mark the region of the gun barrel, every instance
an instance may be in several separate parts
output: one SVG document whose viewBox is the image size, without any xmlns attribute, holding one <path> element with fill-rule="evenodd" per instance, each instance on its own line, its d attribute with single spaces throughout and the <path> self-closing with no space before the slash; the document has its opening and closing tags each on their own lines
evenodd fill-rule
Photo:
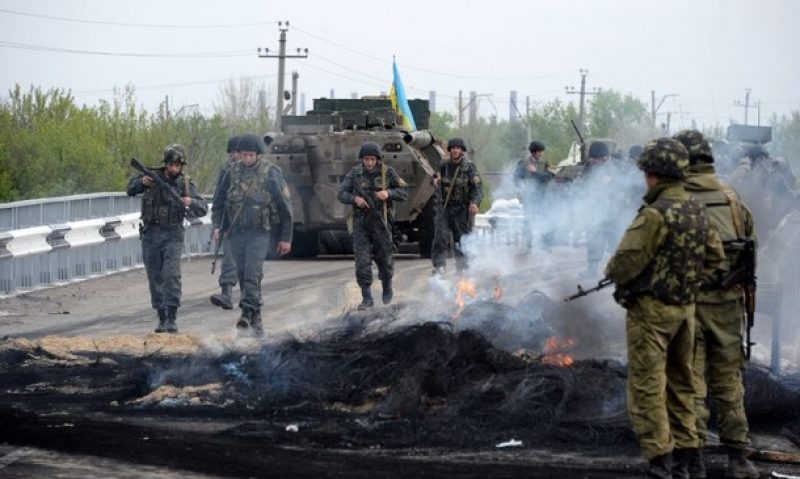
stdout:
<svg viewBox="0 0 800 479">
<path fill-rule="evenodd" d="M 430 132 L 422 130 L 406 133 L 404 136 L 404 141 L 412 147 L 416 149 L 421 149 L 425 148 L 433 143 L 434 139 Z"/>
</svg>

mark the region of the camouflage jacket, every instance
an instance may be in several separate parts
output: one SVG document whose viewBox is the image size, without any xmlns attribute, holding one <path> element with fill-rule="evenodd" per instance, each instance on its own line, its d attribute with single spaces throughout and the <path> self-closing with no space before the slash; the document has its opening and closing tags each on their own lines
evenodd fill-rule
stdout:
<svg viewBox="0 0 800 479">
<path fill-rule="evenodd" d="M 481 179 L 478 173 L 476 165 L 462 156 L 462 160 L 458 164 L 448 159 L 440 165 L 438 175 L 440 179 L 441 197 L 443 202 L 447 200 L 447 207 L 451 207 L 460 206 L 465 207 L 472 203 L 480 205 L 482 198 L 482 188 Z"/>
<path fill-rule="evenodd" d="M 714 281 L 719 274 L 724 257 L 723 246 L 716 231 L 708 226 L 707 216 L 703 208 L 689 196 L 679 183 L 658 183 L 648 191 L 637 216 L 626 231 L 614 255 L 606 267 L 605 275 L 617 285 L 615 299 L 626 307 L 639 296 L 647 294 L 666 304 L 673 305 L 686 305 L 694 303 L 701 283 Z"/>
<path fill-rule="evenodd" d="M 127 187 L 127 195 L 132 196 L 142 193 L 141 219 L 145 226 L 159 226 L 164 227 L 182 225 L 187 212 L 198 218 L 206 215 L 208 211 L 207 202 L 197 192 L 195 186 L 187 175 L 182 173 L 174 177 L 170 177 L 166 172 L 164 167 L 150 169 L 169 185 L 180 197 L 189 197 L 193 200 L 188 208 L 178 203 L 171 195 L 156 184 L 148 188 L 142 182 L 144 175 L 140 174 L 135 175 L 130 178 Z"/>
<path fill-rule="evenodd" d="M 391 220 L 393 216 L 393 201 L 406 201 L 408 197 L 407 184 L 396 172 L 392 167 L 381 163 L 371 171 L 366 170 L 362 165 L 356 165 L 347 174 L 340 185 L 337 196 L 341 203 L 353 205 L 354 214 L 359 216 L 366 213 L 354 205 L 356 196 L 371 195 L 370 201 L 383 215 L 383 205 L 386 204 L 387 214 L 386 220 Z M 374 197 L 375 192 L 386 190 L 390 197 L 386 200 L 380 200 Z"/>
<path fill-rule="evenodd" d="M 690 166 L 688 175 L 683 184 L 685 190 L 697 201 L 705 207 L 711 227 L 716 229 L 724 246 L 727 242 L 755 237 L 754 224 L 752 214 L 742 201 L 739 194 L 729 185 L 720 180 L 716 174 L 712 164 L 697 164 Z M 697 301 L 701 303 L 718 303 L 739 299 L 742 295 L 742 290 L 738 286 L 724 291 L 712 284 L 707 290 L 701 291 L 698 295 Z M 723 269 L 730 270 L 737 262 L 739 253 L 726 248 Z"/>
<path fill-rule="evenodd" d="M 215 200 L 212 206 L 212 224 L 221 226 L 223 231 L 251 230 L 274 231 L 280 242 L 291 242 L 293 233 L 293 217 L 289 190 L 280 168 L 264 159 L 260 159 L 250 167 L 241 162 L 234 163 L 224 175 L 214 195 Z"/>
</svg>

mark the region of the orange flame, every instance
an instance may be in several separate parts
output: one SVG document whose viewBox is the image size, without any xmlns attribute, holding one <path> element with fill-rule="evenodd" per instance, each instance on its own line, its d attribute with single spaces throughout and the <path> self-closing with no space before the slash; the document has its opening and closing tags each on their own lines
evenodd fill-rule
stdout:
<svg viewBox="0 0 800 479">
<path fill-rule="evenodd" d="M 493 277 L 496 283 L 494 288 L 493 297 L 494 301 L 500 301 L 503 295 L 503 289 L 500 280 L 500 275 L 496 273 Z"/>
<path fill-rule="evenodd" d="M 450 317 L 454 320 L 458 320 L 467 302 L 467 297 L 474 299 L 477 295 L 476 285 L 471 281 L 465 278 L 464 278 L 459 281 L 457 286 L 456 303 L 459 309 Z"/>
<path fill-rule="evenodd" d="M 570 355 L 566 351 L 574 347 L 576 343 L 574 339 L 570 338 L 564 339 L 560 339 L 556 336 L 552 336 L 545 341 L 543 355 L 541 359 L 541 363 L 563 367 L 569 367 L 575 364 L 575 359 Z"/>
</svg>

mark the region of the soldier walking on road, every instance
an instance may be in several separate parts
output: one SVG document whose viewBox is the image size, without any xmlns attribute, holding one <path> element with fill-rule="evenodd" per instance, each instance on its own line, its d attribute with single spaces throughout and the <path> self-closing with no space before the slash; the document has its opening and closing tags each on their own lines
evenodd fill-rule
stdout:
<svg viewBox="0 0 800 479">
<path fill-rule="evenodd" d="M 681 184 L 688 164 L 688 153 L 681 143 L 671 138 L 661 138 L 647 143 L 637 164 L 644 172 L 648 190 L 638 214 L 626 231 L 614 255 L 606 267 L 606 275 L 617 287 L 614 297 L 627 311 L 626 326 L 628 357 L 628 409 L 631 422 L 645 456 L 649 461 L 648 477 L 660 478 L 688 477 L 689 463 L 699 445 L 695 407 L 695 383 L 692 369 L 695 327 L 694 317 L 696 296 L 701 282 L 708 284 L 714 276 L 719 274 L 724 256 L 722 244 L 715 230 L 709 227 L 707 215 L 701 205 L 692 200 Z"/>
<path fill-rule="evenodd" d="M 251 335 L 257 337 L 263 336 L 261 312 L 262 301 L 261 282 L 263 278 L 263 264 L 269 249 L 271 235 L 277 235 L 276 252 L 281 255 L 289 254 L 291 247 L 293 222 L 289 191 L 280 168 L 259 156 L 267 152 L 263 140 L 255 134 L 245 134 L 240 137 L 239 146 L 240 153 L 238 162 L 232 165 L 221 181 L 212 206 L 212 224 L 221 226 L 221 234 L 228 234 L 241 291 L 239 306 L 242 312 L 236 327 L 241 336 Z"/>
<path fill-rule="evenodd" d="M 533 229 L 536 222 L 536 230 L 543 231 L 550 228 L 545 215 L 548 206 L 545 202 L 546 198 L 546 189 L 555 176 L 548 164 L 542 157 L 545 150 L 545 145 L 538 141 L 532 141 L 529 146 L 530 158 L 518 161 L 513 174 L 513 181 L 519 192 L 519 197 L 522 204 L 525 218 L 524 230 L 526 249 L 530 251 L 533 241 Z M 549 248 L 552 242 L 552 231 L 546 231 L 540 236 L 545 248 Z"/>
<path fill-rule="evenodd" d="M 220 235 L 222 224 L 213 224 L 213 241 L 216 242 L 222 241 L 223 254 L 220 271 L 219 284 L 221 290 L 219 294 L 215 294 L 210 297 L 210 301 L 215 305 L 228 310 L 233 309 L 232 295 L 232 291 L 237 282 L 236 266 L 233 257 L 230 244 L 229 235 Z M 239 136 L 234 136 L 229 139 L 227 145 L 228 158 L 226 162 L 219 171 L 215 193 L 221 191 L 220 185 L 229 169 L 238 161 L 239 151 Z M 217 202 L 216 196 L 212 201 L 212 205 Z"/>
<path fill-rule="evenodd" d="M 749 428 L 744 406 L 744 389 L 742 373 L 745 363 L 743 349 L 743 290 L 739 284 L 724 289 L 717 281 L 702 289 L 697 295 L 696 320 L 695 377 L 698 389 L 696 402 L 697 426 L 701 447 L 705 445 L 707 434 L 707 422 L 710 415 L 705 400 L 709 394 L 717 402 L 719 434 L 720 441 L 728 450 L 727 478 L 759 478 L 759 472 L 743 453 L 749 443 L 748 434 Z M 733 270 L 742 253 L 734 247 L 735 243 L 754 236 L 754 224 L 752 215 L 734 189 L 720 180 L 716 175 L 711 146 L 702 133 L 692 130 L 682 130 L 673 137 L 688 149 L 690 166 L 683 184 L 685 189 L 692 197 L 706 208 L 711 226 L 717 231 L 725 248 L 725 269 Z M 700 449 L 692 462 L 691 477 L 705 477 L 705 470 Z"/>
<path fill-rule="evenodd" d="M 127 187 L 127 193 L 130 197 L 142 193 L 140 237 L 142 242 L 142 254 L 149 285 L 152 306 L 157 312 L 159 321 L 155 333 L 177 333 L 176 317 L 181 298 L 181 258 L 184 247 L 184 235 L 183 222 L 187 213 L 195 217 L 205 216 L 207 212 L 207 202 L 197 194 L 195 187 L 188 176 L 183 173 L 183 167 L 186 163 L 186 152 L 182 145 L 172 144 L 165 149 L 163 155 L 164 166 L 150 171 L 164 181 L 167 186 L 161 186 L 150 176 L 139 174 L 130 178 Z M 166 187 L 172 188 L 173 192 L 165 191 Z M 182 199 L 180 204 L 174 193 Z"/>
<path fill-rule="evenodd" d="M 356 279 L 362 293 L 362 300 L 357 309 L 364 310 L 372 307 L 374 303 L 371 292 L 373 259 L 378 267 L 380 279 L 382 283 L 382 304 L 390 304 L 393 297 L 392 281 L 393 275 L 393 240 L 392 235 L 393 201 L 405 201 L 407 197 L 406 182 L 397 174 L 393 168 L 383 163 L 379 145 L 372 142 L 365 142 L 360 149 L 359 154 L 362 164 L 351 168 L 341 184 L 337 195 L 340 202 L 353 206 L 353 244 L 355 259 Z"/>
<path fill-rule="evenodd" d="M 467 268 L 467 259 L 462 249 L 461 239 L 472 230 L 472 219 L 478 212 L 482 197 L 481 180 L 476 165 L 465 158 L 466 146 L 462 138 L 452 138 L 448 143 L 449 158 L 441 164 L 434 178 L 434 186 L 439 189 L 438 194 L 442 204 L 437 212 L 432 257 L 434 274 L 443 274 L 445 270 L 448 241 L 452 232 L 456 266 L 458 273 Z"/>
</svg>

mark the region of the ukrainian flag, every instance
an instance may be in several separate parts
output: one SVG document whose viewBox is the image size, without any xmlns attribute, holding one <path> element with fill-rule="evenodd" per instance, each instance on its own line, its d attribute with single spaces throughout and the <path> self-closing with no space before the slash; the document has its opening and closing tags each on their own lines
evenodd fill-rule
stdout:
<svg viewBox="0 0 800 479">
<path fill-rule="evenodd" d="M 403 125 L 407 130 L 412 131 L 416 130 L 415 122 L 408 102 L 400 75 L 395 61 L 393 59 L 393 81 L 390 93 L 390 97 L 393 109 L 401 115 Z"/>
</svg>

